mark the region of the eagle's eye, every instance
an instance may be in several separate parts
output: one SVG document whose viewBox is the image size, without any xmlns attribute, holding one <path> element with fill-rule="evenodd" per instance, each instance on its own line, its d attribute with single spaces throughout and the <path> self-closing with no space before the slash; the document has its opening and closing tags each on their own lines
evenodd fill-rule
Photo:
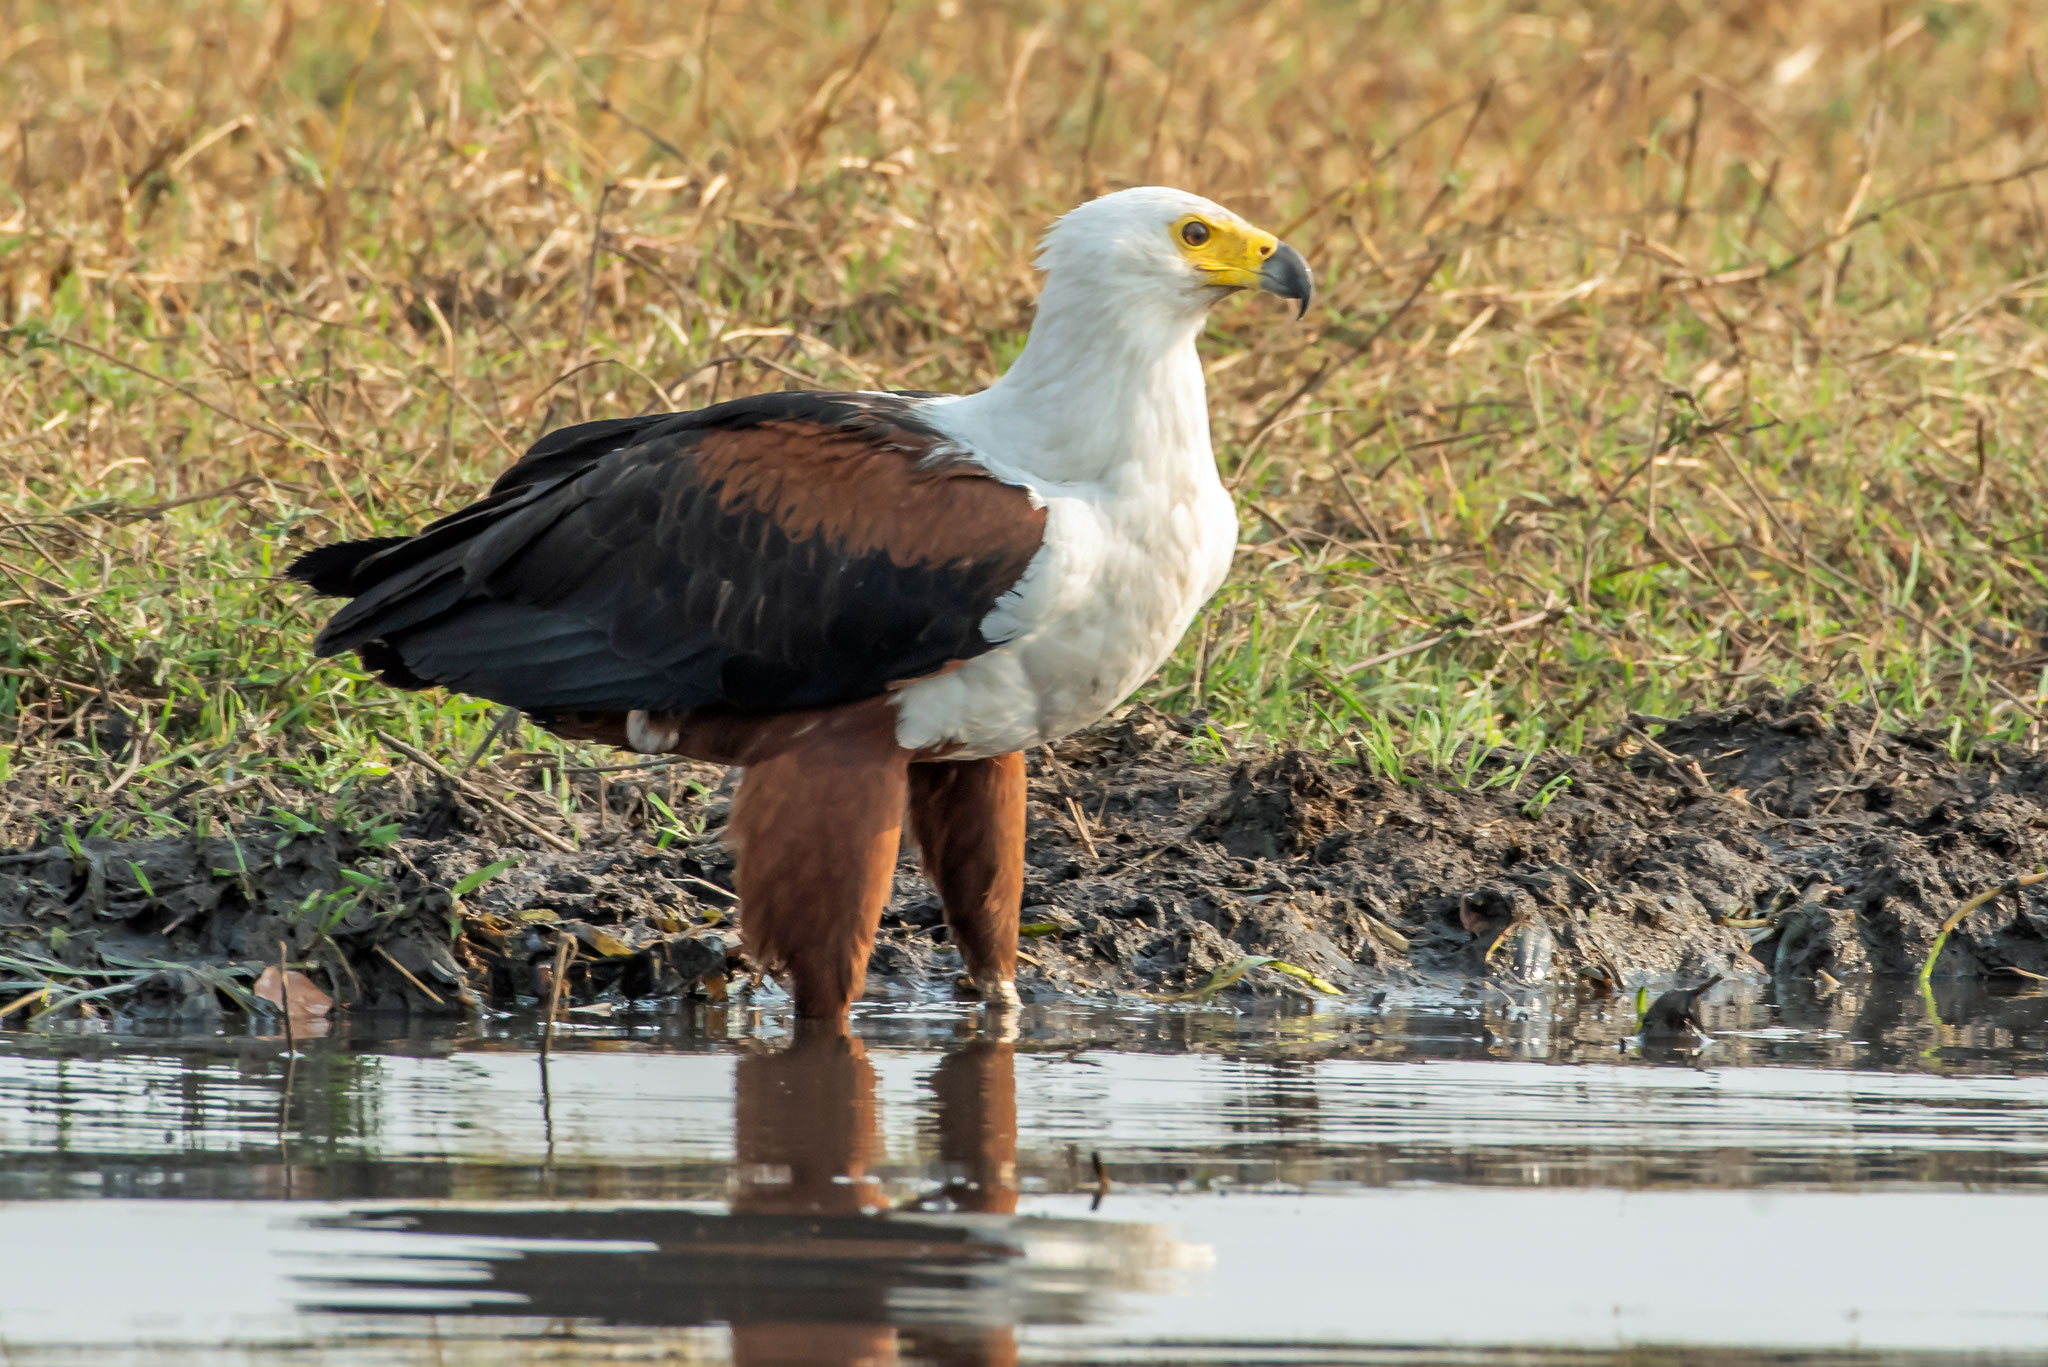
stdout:
<svg viewBox="0 0 2048 1367">
<path fill-rule="evenodd" d="M 1180 236 L 1189 247 L 1200 247 L 1211 238 L 1211 230 L 1207 225 L 1199 220 L 1190 220 L 1181 227 Z"/>
</svg>

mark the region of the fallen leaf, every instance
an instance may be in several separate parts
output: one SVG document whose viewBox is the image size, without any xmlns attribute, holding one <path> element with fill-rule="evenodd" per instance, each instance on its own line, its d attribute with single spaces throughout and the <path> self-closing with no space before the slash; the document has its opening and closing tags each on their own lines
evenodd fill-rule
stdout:
<svg viewBox="0 0 2048 1367">
<path fill-rule="evenodd" d="M 634 953 L 633 947 L 614 935 L 580 920 L 562 921 L 562 928 L 586 948 L 599 955 L 606 957 L 624 957 Z"/>
<path fill-rule="evenodd" d="M 1275 959 L 1270 961 L 1264 966 L 1270 969 L 1299 979 L 1318 991 L 1331 995 L 1342 995 L 1342 990 L 1321 977 L 1306 969 L 1294 964 Z"/>
<path fill-rule="evenodd" d="M 286 1004 L 285 986 L 289 988 L 289 1012 L 294 1022 L 324 1019 L 332 1009 L 332 998 L 303 973 L 293 969 L 281 979 L 277 965 L 268 965 L 257 980 L 253 990 L 259 998 L 281 1007 Z"/>
<path fill-rule="evenodd" d="M 1235 983 L 1252 969 L 1275 962 L 1271 956 L 1246 955 L 1230 963 L 1218 966 L 1206 983 L 1191 992 L 1166 995 L 1148 994 L 1153 1001 L 1167 1002 L 1194 1000 L 1206 1003 L 1218 993 Z"/>
<path fill-rule="evenodd" d="M 1367 913 L 1360 913 L 1361 919 L 1372 938 L 1394 953 L 1404 956 L 1408 954 L 1410 943 L 1408 938 L 1383 921 Z"/>
</svg>

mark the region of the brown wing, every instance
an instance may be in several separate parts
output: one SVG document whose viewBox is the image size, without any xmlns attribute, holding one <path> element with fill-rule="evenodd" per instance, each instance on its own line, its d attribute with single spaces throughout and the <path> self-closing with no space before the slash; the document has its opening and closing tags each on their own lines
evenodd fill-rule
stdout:
<svg viewBox="0 0 2048 1367">
<path fill-rule="evenodd" d="M 407 538 L 319 547 L 289 571 L 321 591 L 353 597 L 319 636 L 322 655 L 354 650 L 398 687 L 441 685 L 529 710 L 688 710 L 721 704 L 753 713 L 855 701 L 992 648 L 980 625 L 1041 548 L 1045 514 L 1025 492 L 950 451 L 907 396 L 791 392 L 741 400 L 700 411 L 584 425 L 548 435 L 499 480 L 488 497 Z"/>
</svg>

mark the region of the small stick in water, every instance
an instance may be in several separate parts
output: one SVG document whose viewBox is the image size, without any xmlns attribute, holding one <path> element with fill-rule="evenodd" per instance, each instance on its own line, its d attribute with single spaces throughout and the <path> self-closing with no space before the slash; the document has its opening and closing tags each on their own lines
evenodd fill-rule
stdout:
<svg viewBox="0 0 2048 1367">
<path fill-rule="evenodd" d="M 288 1054 L 296 1051 L 295 1037 L 292 1024 L 287 946 L 285 941 L 279 940 L 279 983 L 280 1003 L 284 1024 L 284 1033 Z"/>
<path fill-rule="evenodd" d="M 378 953 L 383 957 L 409 982 L 437 1005 L 444 1005 L 443 999 L 409 970 L 384 945 L 380 944 L 376 946 Z"/>
<path fill-rule="evenodd" d="M 566 932 L 560 932 L 545 1018 L 541 1053 L 544 1059 L 550 1051 L 567 968 L 573 951 L 573 938 Z"/>
<path fill-rule="evenodd" d="M 286 1199 L 291 1199 L 295 1194 L 289 1147 L 289 1105 L 294 1082 L 297 1056 L 294 1031 L 292 1027 L 287 944 L 279 940 L 279 983 L 280 1005 L 284 1021 L 284 1033 L 287 1046 L 286 1067 L 278 1114 L 277 1133 Z"/>
<path fill-rule="evenodd" d="M 1947 940 L 1955 929 L 1975 911 L 2003 895 L 2020 896 L 2020 890 L 2048 880 L 2048 869 L 2039 869 L 2031 873 L 2014 876 L 1963 903 L 1941 923 L 1928 955 L 1919 972 L 1918 982 L 1924 992 L 1929 986 L 1936 963 Z"/>
</svg>

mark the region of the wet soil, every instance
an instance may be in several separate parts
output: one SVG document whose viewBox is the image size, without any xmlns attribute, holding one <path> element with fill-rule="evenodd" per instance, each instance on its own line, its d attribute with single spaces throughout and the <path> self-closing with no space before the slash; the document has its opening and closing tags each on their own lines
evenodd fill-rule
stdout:
<svg viewBox="0 0 2048 1367">
<path fill-rule="evenodd" d="M 1391 983 L 1466 979 L 1566 983 L 1603 995 L 1647 982 L 1723 977 L 1818 982 L 1918 971 L 1948 914 L 2048 860 L 2048 760 L 1994 749 L 1957 762 L 1944 729 L 1900 727 L 1817 693 L 1758 693 L 1740 705 L 1673 719 L 1641 717 L 1581 756 L 1488 753 L 1463 774 L 1379 775 L 1349 755 L 1245 751 L 1222 761 L 1206 723 L 1140 709 L 1034 756 L 1021 989 L 1026 996 L 1365 994 Z M 315 810 L 207 820 L 204 794 L 155 835 L 141 812 L 94 813 L 19 784 L 0 800 L 11 845 L 0 845 L 0 969 L 9 993 L 54 981 L 48 1002 L 103 988 L 69 1010 L 204 1018 L 250 1004 L 247 989 L 281 951 L 347 1006 L 437 1012 L 532 1001 L 546 994 L 566 944 L 568 1000 L 682 1002 L 762 990 L 739 954 L 729 856 L 716 842 L 731 784 L 715 770 L 681 766 L 663 771 L 568 775 L 593 814 L 571 823 L 535 792 L 536 772 L 483 769 L 459 786 L 430 776 L 353 796 L 346 818 Z M 907 853 L 871 968 L 872 995 L 947 990 L 960 971 L 937 901 Z M 1940 958 L 1941 975 L 2048 974 L 2048 883 L 1992 897 L 1957 926 Z M 664 804 L 695 837 L 659 843 Z M 469 875 L 515 860 L 479 883 Z"/>
</svg>

